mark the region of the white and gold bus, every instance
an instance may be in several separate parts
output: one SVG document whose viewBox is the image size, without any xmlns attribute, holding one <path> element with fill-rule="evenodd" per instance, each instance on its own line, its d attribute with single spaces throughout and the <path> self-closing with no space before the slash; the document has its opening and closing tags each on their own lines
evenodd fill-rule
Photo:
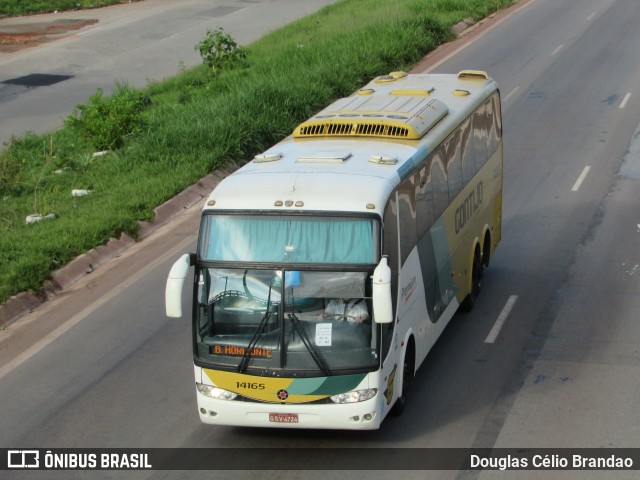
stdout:
<svg viewBox="0 0 640 480">
<path fill-rule="evenodd" d="M 500 98 L 496 83 L 482 71 L 463 71 L 456 75 L 393 73 L 378 77 L 349 97 L 337 101 L 297 127 L 292 135 L 258 156 L 224 180 L 213 190 L 203 209 L 196 253 L 183 255 L 172 267 L 166 286 L 166 310 L 169 317 L 180 317 L 183 285 L 193 265 L 193 345 L 197 402 L 201 421 L 208 424 L 335 429 L 377 429 L 389 411 L 401 412 L 406 404 L 408 386 L 440 334 L 459 308 L 472 309 L 480 290 L 483 268 L 488 266 L 501 236 L 503 157 Z"/>
</svg>

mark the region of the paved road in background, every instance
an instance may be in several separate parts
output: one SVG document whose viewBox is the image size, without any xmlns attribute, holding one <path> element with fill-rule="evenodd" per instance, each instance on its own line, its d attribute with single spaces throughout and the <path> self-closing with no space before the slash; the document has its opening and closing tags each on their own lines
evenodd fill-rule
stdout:
<svg viewBox="0 0 640 480">
<path fill-rule="evenodd" d="M 314 12 L 337 0 L 146 0 L 105 8 L 0 20 L 0 31 L 14 29 L 16 24 L 58 23 L 73 20 L 99 20 L 95 24 L 70 32 L 68 37 L 13 53 L 0 53 L 0 145 L 10 139 L 11 135 L 21 135 L 26 131 L 42 133 L 58 128 L 78 103 L 85 103 L 99 87 L 108 93 L 118 81 L 141 87 L 149 82 L 177 74 L 183 66 L 189 67 L 202 62 L 194 46 L 204 38 L 206 30 L 221 26 L 241 44 L 248 44 L 269 32 L 296 19 Z"/>
<path fill-rule="evenodd" d="M 166 273 L 179 254 L 194 249 L 199 208 L 195 208 L 80 283 L 0 334 L 0 430 L 0 447 L 338 447 L 638 447 L 640 420 L 636 401 L 640 385 L 640 216 L 637 203 L 640 196 L 640 28 L 640 3 L 635 0 L 537 0 L 522 2 L 509 17 L 459 39 L 451 57 L 423 62 L 422 68 L 444 73 L 466 68 L 486 69 L 501 85 L 504 117 L 505 165 L 503 240 L 484 279 L 483 290 L 472 313 L 455 317 L 417 374 L 404 416 L 386 419 L 378 432 L 352 432 L 268 430 L 204 426 L 199 423 L 194 397 L 190 321 L 165 318 L 163 298 Z M 467 472 L 366 472 L 367 479 L 535 479 L 633 479 L 637 472 Z M 320 472 L 197 472 L 198 478 L 228 478 L 340 479 L 355 473 L 328 470 Z M 183 472 L 138 472 L 138 478 L 167 479 L 194 477 Z M 53 478 L 53 472 L 26 472 L 8 478 Z M 58 478 L 87 478 L 82 472 L 59 472 Z M 92 472 L 89 478 L 114 478 L 113 472 Z M 490 343 L 499 320 L 505 321 Z"/>
</svg>

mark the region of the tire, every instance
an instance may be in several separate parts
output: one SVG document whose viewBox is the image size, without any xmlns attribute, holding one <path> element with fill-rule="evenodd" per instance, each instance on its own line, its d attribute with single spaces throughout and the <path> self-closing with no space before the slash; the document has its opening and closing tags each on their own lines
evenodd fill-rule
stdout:
<svg viewBox="0 0 640 480">
<path fill-rule="evenodd" d="M 483 273 L 483 263 L 478 251 L 475 251 L 472 269 L 472 281 L 471 290 L 467 296 L 466 296 L 461 305 L 461 309 L 465 312 L 469 312 L 473 310 L 477 299 L 480 293 L 481 289 Z"/>
<path fill-rule="evenodd" d="M 400 415 L 406 410 L 409 388 L 412 382 L 414 374 L 414 357 L 413 346 L 411 343 L 406 350 L 403 362 L 403 374 L 402 379 L 401 394 L 396 401 L 392 408 L 391 413 L 396 416 Z"/>
</svg>

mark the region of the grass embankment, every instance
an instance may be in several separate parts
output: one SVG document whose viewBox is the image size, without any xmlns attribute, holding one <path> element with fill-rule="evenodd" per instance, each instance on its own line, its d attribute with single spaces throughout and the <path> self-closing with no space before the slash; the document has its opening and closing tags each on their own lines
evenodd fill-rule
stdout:
<svg viewBox="0 0 640 480">
<path fill-rule="evenodd" d="M 204 65 L 136 93 L 123 88 L 115 103 L 132 105 L 141 111 L 133 132 L 115 142 L 118 147 L 110 155 L 93 157 L 91 153 L 102 148 L 68 127 L 49 136 L 29 136 L 13 141 L 0 156 L 0 303 L 19 291 L 40 290 L 50 272 L 123 231 L 136 236 L 139 220 L 152 218 L 154 208 L 215 169 L 229 162 L 241 163 L 288 135 L 296 125 L 338 97 L 348 95 L 375 76 L 395 70 L 407 69 L 437 45 L 452 38 L 450 27 L 468 16 L 479 19 L 508 4 L 513 0 L 346 0 L 273 33 L 248 47 L 248 57 L 231 69 L 223 69 L 216 75 Z M 26 215 L 55 213 L 59 218 L 30 225 L 25 224 Z M 126 123 L 112 110 L 92 112 L 118 123 Z M 89 196 L 71 197 L 71 189 L 93 190 Z"/>
<path fill-rule="evenodd" d="M 7 17 L 29 15 L 43 13 L 49 13 L 57 11 L 63 11 L 95 8 L 122 3 L 130 3 L 130 0 L 0 0 L 0 18 Z"/>
</svg>

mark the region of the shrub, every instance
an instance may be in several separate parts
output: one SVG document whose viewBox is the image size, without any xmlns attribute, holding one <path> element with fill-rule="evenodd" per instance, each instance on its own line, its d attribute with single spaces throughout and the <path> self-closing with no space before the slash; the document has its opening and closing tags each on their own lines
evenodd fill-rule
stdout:
<svg viewBox="0 0 640 480">
<path fill-rule="evenodd" d="M 106 98 L 100 88 L 91 98 L 88 104 L 81 104 L 77 106 L 75 114 L 65 119 L 65 125 L 71 128 L 92 142 L 93 146 L 99 150 L 109 150 L 121 147 L 126 136 L 143 130 L 145 123 L 141 114 L 150 102 L 149 98 L 129 86 L 119 84 L 116 88 L 113 95 Z"/>
<path fill-rule="evenodd" d="M 232 66 L 247 57 L 247 51 L 236 42 L 231 35 L 225 32 L 223 28 L 219 27 L 215 29 L 206 31 L 206 36 L 200 43 L 195 46 L 195 50 L 199 52 L 204 63 L 210 67 L 215 71 Z"/>
</svg>

